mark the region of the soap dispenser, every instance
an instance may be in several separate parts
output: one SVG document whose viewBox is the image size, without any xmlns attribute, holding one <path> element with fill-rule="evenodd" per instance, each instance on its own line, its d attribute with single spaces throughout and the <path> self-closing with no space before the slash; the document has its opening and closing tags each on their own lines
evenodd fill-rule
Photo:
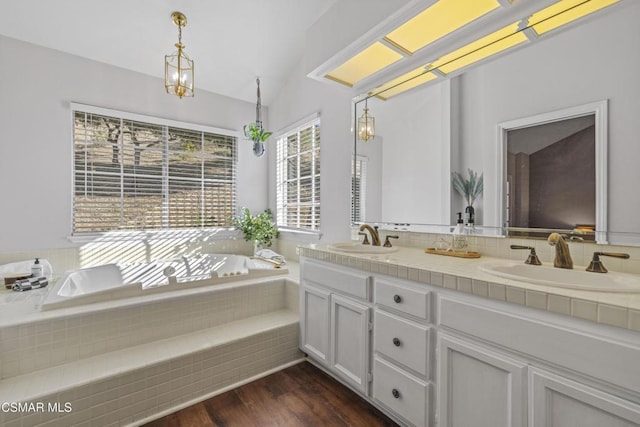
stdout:
<svg viewBox="0 0 640 427">
<path fill-rule="evenodd" d="M 453 232 L 455 234 L 463 234 L 464 221 L 463 220 L 462 216 L 462 212 L 458 212 L 457 215 L 458 216 L 457 220 L 457 224 Z"/>
<path fill-rule="evenodd" d="M 453 232 L 453 250 L 459 250 L 464 249 L 467 245 L 466 238 L 464 234 L 464 221 L 462 217 L 462 211 L 457 213 L 458 218 L 456 227 Z"/>
<path fill-rule="evenodd" d="M 39 258 L 36 258 L 34 263 L 31 268 L 31 273 L 32 277 L 38 278 L 43 276 L 43 268 L 39 261 Z"/>
</svg>

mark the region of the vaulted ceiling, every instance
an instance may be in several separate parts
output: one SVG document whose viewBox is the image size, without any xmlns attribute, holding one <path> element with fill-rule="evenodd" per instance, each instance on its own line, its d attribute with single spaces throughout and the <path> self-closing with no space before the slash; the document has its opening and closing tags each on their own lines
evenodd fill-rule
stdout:
<svg viewBox="0 0 640 427">
<path fill-rule="evenodd" d="M 185 14 L 188 20 L 182 38 L 186 52 L 195 62 L 195 74 L 196 90 L 205 90 L 255 103 L 255 77 L 260 76 L 263 104 L 269 104 L 304 54 L 306 30 L 337 0 L 177 0 L 16 0 L 3 3 L 0 35 L 10 37 L 160 78 L 164 77 L 164 55 L 173 53 L 178 36 L 178 28 L 172 23 L 170 15 L 175 9 Z"/>
</svg>

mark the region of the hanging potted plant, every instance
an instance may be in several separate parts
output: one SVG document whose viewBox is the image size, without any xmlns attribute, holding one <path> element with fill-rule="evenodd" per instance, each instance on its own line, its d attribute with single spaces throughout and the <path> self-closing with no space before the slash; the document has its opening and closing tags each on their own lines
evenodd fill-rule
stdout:
<svg viewBox="0 0 640 427">
<path fill-rule="evenodd" d="M 474 224 L 475 216 L 475 210 L 473 206 L 476 199 L 482 195 L 483 189 L 483 173 L 478 178 L 478 174 L 469 168 L 468 170 L 469 178 L 467 179 L 457 172 L 452 172 L 452 184 L 454 188 L 460 195 L 464 197 L 467 204 L 465 211 L 465 224 Z"/>
<path fill-rule="evenodd" d="M 247 125 L 245 125 L 243 129 L 245 137 L 253 141 L 253 152 L 256 157 L 261 157 L 265 151 L 264 142 L 271 136 L 272 132 L 266 131 L 263 129 L 263 125 L 261 117 L 261 106 L 260 83 L 260 79 L 256 78 L 257 86 L 257 93 L 256 116 L 256 121 Z"/>
<path fill-rule="evenodd" d="M 264 142 L 271 136 L 272 132 L 266 131 L 262 129 L 262 122 L 255 122 L 244 126 L 244 131 L 245 137 L 253 141 L 253 152 L 257 157 L 261 157 L 265 153 Z"/>
<path fill-rule="evenodd" d="M 273 223 L 272 212 L 268 209 L 261 213 L 253 216 L 248 208 L 243 208 L 241 216 L 232 218 L 232 222 L 235 227 L 243 233 L 245 240 L 254 242 L 254 255 L 259 249 L 271 246 L 273 239 L 277 238 L 279 234 L 276 225 Z"/>
</svg>

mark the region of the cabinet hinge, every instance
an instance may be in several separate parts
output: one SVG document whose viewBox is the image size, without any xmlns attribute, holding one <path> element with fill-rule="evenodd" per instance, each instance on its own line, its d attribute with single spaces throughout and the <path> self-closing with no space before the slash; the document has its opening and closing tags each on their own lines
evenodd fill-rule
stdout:
<svg viewBox="0 0 640 427">
<path fill-rule="evenodd" d="M 372 375 L 369 371 L 367 374 L 367 380 L 368 382 L 372 382 Z"/>
<path fill-rule="evenodd" d="M 373 330 L 373 324 L 372 322 L 368 322 L 368 330 L 371 331 Z"/>
</svg>

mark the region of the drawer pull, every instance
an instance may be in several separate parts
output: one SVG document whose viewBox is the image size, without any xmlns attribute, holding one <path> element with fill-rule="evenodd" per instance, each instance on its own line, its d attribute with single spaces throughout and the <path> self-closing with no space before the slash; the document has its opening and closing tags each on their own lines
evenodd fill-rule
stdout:
<svg viewBox="0 0 640 427">
<path fill-rule="evenodd" d="M 394 398 L 398 399 L 400 396 L 400 392 L 396 389 L 395 388 L 392 390 L 392 394 Z"/>
<path fill-rule="evenodd" d="M 401 295 L 395 294 L 393 298 L 394 302 L 399 303 L 402 301 L 402 297 L 400 296 Z"/>
<path fill-rule="evenodd" d="M 401 341 L 397 338 L 393 338 L 393 344 L 397 347 L 399 347 L 401 345 Z"/>
</svg>

